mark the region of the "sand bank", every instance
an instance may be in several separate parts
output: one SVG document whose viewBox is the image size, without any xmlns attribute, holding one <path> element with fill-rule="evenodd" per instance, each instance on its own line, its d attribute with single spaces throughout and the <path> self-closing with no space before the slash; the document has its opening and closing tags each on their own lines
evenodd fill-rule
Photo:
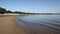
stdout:
<svg viewBox="0 0 60 34">
<path fill-rule="evenodd" d="M 15 16 L 10 16 L 6 15 L 8 16 L 4 15 L 0 15 L 0 34 L 27 34 L 27 31 L 19 26 L 16 22 L 15 20 Z"/>
</svg>

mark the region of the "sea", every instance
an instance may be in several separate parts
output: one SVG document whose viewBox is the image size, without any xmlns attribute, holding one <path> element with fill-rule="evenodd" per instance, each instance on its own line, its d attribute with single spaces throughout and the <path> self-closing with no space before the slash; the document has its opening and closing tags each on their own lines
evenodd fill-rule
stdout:
<svg viewBox="0 0 60 34">
<path fill-rule="evenodd" d="M 20 16 L 16 16 L 16 20 L 19 26 L 25 29 L 26 29 L 26 32 L 27 30 L 29 34 L 60 34 L 60 15 L 22 15 Z"/>
</svg>

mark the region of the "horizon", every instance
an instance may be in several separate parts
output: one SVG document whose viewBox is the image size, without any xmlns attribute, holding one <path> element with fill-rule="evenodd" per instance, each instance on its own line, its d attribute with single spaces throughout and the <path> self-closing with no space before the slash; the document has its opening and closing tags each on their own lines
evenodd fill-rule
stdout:
<svg viewBox="0 0 60 34">
<path fill-rule="evenodd" d="M 0 7 L 6 8 L 7 10 L 16 11 L 28 12 L 33 13 L 60 13 L 60 0 L 0 0 Z"/>
</svg>

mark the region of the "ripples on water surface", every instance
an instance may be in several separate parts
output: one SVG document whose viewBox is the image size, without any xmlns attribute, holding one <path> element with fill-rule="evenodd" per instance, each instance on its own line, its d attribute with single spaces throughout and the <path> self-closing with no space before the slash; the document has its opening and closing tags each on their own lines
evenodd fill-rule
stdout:
<svg viewBox="0 0 60 34">
<path fill-rule="evenodd" d="M 18 16 L 17 15 L 16 20 L 20 26 L 21 26 L 29 32 L 29 34 L 60 34 L 60 15 L 28 15 L 24 16 Z"/>
</svg>

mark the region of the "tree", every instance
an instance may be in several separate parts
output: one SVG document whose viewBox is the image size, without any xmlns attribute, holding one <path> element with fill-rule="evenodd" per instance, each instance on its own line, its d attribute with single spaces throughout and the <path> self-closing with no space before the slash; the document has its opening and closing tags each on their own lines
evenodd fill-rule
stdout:
<svg viewBox="0 0 60 34">
<path fill-rule="evenodd" d="M 0 14 L 4 14 L 6 11 L 6 9 L 1 7 L 0 8 Z"/>
<path fill-rule="evenodd" d="M 11 13 L 13 12 L 9 10 L 7 11 L 5 12 L 7 13 Z"/>
</svg>

